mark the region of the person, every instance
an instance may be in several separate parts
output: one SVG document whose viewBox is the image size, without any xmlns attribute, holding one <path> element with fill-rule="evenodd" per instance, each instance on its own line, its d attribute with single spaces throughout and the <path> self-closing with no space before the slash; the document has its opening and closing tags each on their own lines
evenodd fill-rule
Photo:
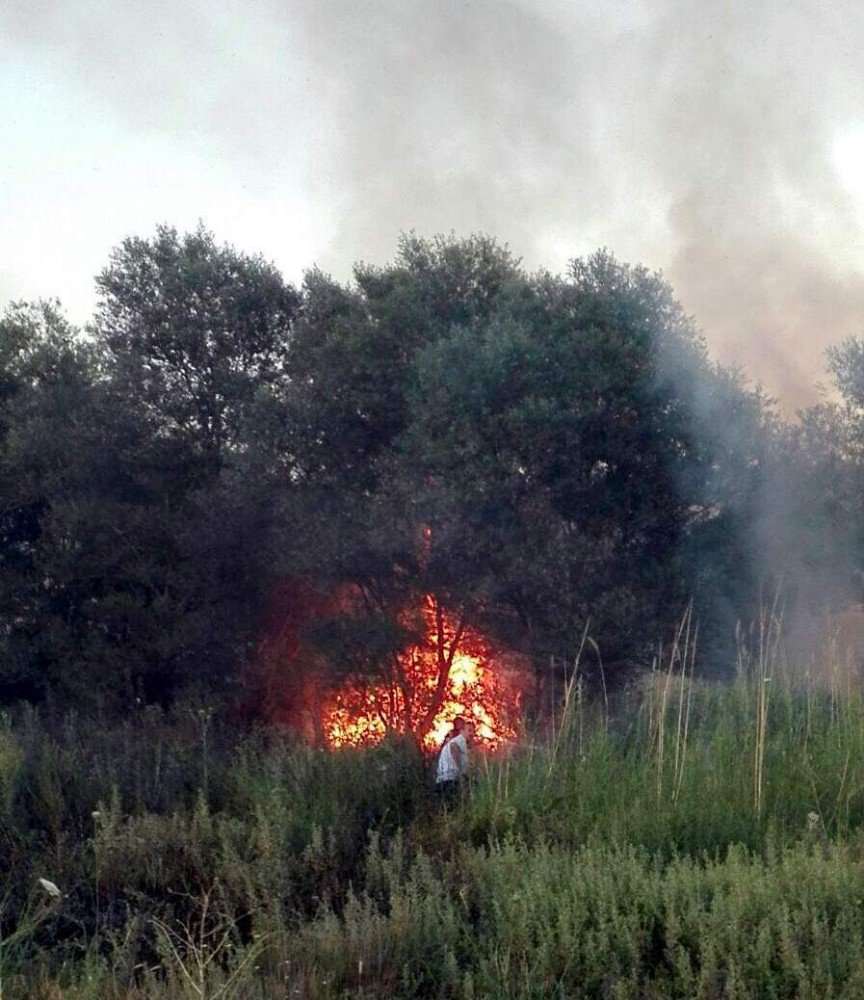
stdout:
<svg viewBox="0 0 864 1000">
<path fill-rule="evenodd" d="M 474 727 L 462 717 L 457 717 L 454 721 L 452 731 L 445 740 L 438 757 L 436 777 L 436 788 L 443 796 L 450 798 L 456 793 L 468 772 L 468 749 Z"/>
</svg>

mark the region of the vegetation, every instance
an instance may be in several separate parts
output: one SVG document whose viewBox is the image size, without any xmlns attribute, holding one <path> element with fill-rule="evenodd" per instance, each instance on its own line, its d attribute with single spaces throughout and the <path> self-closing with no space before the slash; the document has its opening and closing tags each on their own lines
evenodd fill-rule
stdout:
<svg viewBox="0 0 864 1000">
<path fill-rule="evenodd" d="M 861 597 L 860 474 L 864 444 L 858 400 L 863 352 L 854 340 L 834 350 L 830 361 L 844 404 L 823 405 L 789 426 L 742 376 L 713 363 L 700 336 L 660 277 L 601 252 L 573 263 L 565 276 L 526 273 L 508 249 L 485 237 L 402 240 L 397 260 L 383 268 L 359 265 L 349 286 L 313 270 L 295 290 L 266 261 L 219 244 L 204 228 L 186 235 L 161 227 L 152 239 L 126 239 L 97 280 L 98 308 L 85 331 L 71 329 L 57 303 L 13 304 L 0 321 L 0 701 L 62 702 L 111 715 L 135 699 L 168 707 L 179 697 L 242 699 L 255 716 L 267 700 L 290 706 L 307 668 L 365 679 L 398 675 L 399 652 L 416 640 L 404 622 L 432 594 L 462 628 L 478 628 L 496 644 L 525 654 L 538 668 L 564 661 L 587 626 L 613 674 L 649 664 L 654 644 L 693 600 L 706 667 L 728 664 L 735 622 L 749 616 L 764 582 L 783 578 L 791 602 L 821 611 Z M 280 618 L 301 623 L 294 658 L 278 663 L 258 655 L 276 590 L 299 581 Z M 301 628 L 310 605 L 301 594 L 316 594 L 316 629 Z"/>
<path fill-rule="evenodd" d="M 326 594 L 349 586 L 362 595 L 367 618 L 351 622 L 348 648 L 325 650 L 334 668 L 379 674 L 406 640 L 399 619 L 429 593 L 462 619 L 536 658 L 566 655 L 588 620 L 608 662 L 639 658 L 687 599 L 695 596 L 709 619 L 710 596 L 719 589 L 735 603 L 750 593 L 754 567 L 737 557 L 756 465 L 765 448 L 763 400 L 732 374 L 712 366 L 694 329 L 659 278 L 602 254 L 575 264 L 566 278 L 527 274 L 493 239 L 404 240 L 396 263 L 385 268 L 358 267 L 351 288 L 313 271 L 296 291 L 265 261 L 220 245 L 205 230 L 183 235 L 164 227 L 150 240 L 125 240 L 97 281 L 100 305 L 85 332 L 72 330 L 56 304 L 13 305 L 0 323 L 0 699 L 42 701 L 53 696 L 114 712 L 131 697 L 167 705 L 181 693 L 232 691 L 260 636 L 273 584 L 293 577 Z"/>
<path fill-rule="evenodd" d="M 382 268 L 359 265 L 347 286 L 313 270 L 295 290 L 264 260 L 218 244 L 212 234 L 160 228 L 152 239 L 125 240 L 97 280 L 99 305 L 89 326 L 73 330 L 56 303 L 12 304 L 0 320 L 0 764 L 0 989 L 3 998 L 283 997 L 860 996 L 864 990 L 864 692 L 833 663 L 807 684 L 780 663 L 780 634 L 768 623 L 734 642 L 735 628 L 780 581 L 795 621 L 861 601 L 864 344 L 854 338 L 829 353 L 838 396 L 788 422 L 743 375 L 719 366 L 661 278 L 601 251 L 559 276 L 526 273 L 510 252 L 487 237 L 402 240 L 396 261 Z M 416 737 L 428 722 L 399 658 L 427 641 L 421 608 L 435 608 L 436 691 L 444 691 L 456 644 L 471 635 L 532 665 L 537 681 L 517 747 L 477 762 L 472 783 L 452 810 L 437 801 Z M 400 685 L 406 709 L 378 748 L 328 753 L 282 722 L 296 717 L 310 684 L 316 697 L 346 680 Z M 577 638 L 592 653 L 571 673 Z"/>
<path fill-rule="evenodd" d="M 71 716 L 51 721 L 30 713 L 4 722 L 0 744 L 3 868 L 8 874 L 0 929 L 3 997 L 458 997 L 638 996 L 653 997 L 855 997 L 864 985 L 864 695 L 847 673 L 828 675 L 821 687 L 804 687 L 776 665 L 742 661 L 734 684 L 694 683 L 674 655 L 669 669 L 610 704 L 586 698 L 577 678 L 569 688 L 559 730 L 498 757 L 476 760 L 472 783 L 452 809 L 435 800 L 428 764 L 408 742 L 336 753 L 312 750 L 271 729 L 240 733 L 223 727 L 205 710 L 173 715 L 144 707 L 118 727 L 99 728 Z"/>
</svg>

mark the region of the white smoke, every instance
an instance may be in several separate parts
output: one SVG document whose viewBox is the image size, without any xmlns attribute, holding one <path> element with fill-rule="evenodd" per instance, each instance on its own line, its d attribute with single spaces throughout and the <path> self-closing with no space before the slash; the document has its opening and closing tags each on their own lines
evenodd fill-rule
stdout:
<svg viewBox="0 0 864 1000">
<path fill-rule="evenodd" d="M 346 275 L 355 258 L 381 262 L 392 255 L 399 230 L 490 232 L 509 242 L 528 264 L 562 269 L 566 259 L 606 244 L 621 258 L 662 269 L 722 360 L 740 364 L 791 406 L 812 402 L 824 347 L 864 327 L 864 278 L 857 258 L 864 236 L 860 195 L 849 189 L 835 154 L 862 119 L 864 84 L 856 41 L 862 37 L 864 9 L 852 0 L 828 4 L 797 0 L 779 7 L 746 2 L 574 3 L 564 0 L 364 0 L 294 0 L 122 3 L 112 0 L 13 0 L 0 6 L 0 27 L 5 45 L 87 89 L 106 116 L 220 164 L 226 181 L 275 206 L 290 191 L 319 223 L 301 226 L 305 246 L 292 253 Z"/>
</svg>

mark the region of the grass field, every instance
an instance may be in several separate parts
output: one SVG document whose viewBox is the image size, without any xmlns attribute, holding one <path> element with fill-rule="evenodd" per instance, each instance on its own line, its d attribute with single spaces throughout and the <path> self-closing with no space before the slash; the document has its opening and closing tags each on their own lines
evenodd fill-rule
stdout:
<svg viewBox="0 0 864 1000">
<path fill-rule="evenodd" d="M 411 746 L 395 741 L 367 751 L 321 752 L 274 731 L 236 732 L 205 711 L 183 711 L 170 718 L 150 708 L 113 727 L 71 717 L 51 723 L 27 712 L 0 725 L 0 982 L 3 1000 L 23 998 L 530 997 L 864 997 L 864 697 L 850 671 L 825 667 L 820 683 L 792 677 L 764 645 L 728 685 L 691 683 L 686 652 L 613 701 L 586 697 L 577 681 L 565 693 L 558 728 L 492 759 L 477 758 L 471 785 L 451 810 L 435 801 L 429 764 Z"/>
</svg>

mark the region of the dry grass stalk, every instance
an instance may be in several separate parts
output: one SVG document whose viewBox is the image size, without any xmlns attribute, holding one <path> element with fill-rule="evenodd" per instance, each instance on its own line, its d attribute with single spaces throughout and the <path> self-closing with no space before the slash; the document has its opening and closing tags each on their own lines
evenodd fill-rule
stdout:
<svg viewBox="0 0 864 1000">
<path fill-rule="evenodd" d="M 757 704 L 756 735 L 754 762 L 754 808 L 757 815 L 761 815 L 764 802 L 765 756 L 768 717 L 769 693 L 768 685 L 772 679 L 772 675 L 780 661 L 779 651 L 782 638 L 782 610 L 779 605 L 779 588 L 775 595 L 770 613 L 766 616 L 764 607 L 760 609 L 758 654 L 756 668 Z"/>
</svg>

